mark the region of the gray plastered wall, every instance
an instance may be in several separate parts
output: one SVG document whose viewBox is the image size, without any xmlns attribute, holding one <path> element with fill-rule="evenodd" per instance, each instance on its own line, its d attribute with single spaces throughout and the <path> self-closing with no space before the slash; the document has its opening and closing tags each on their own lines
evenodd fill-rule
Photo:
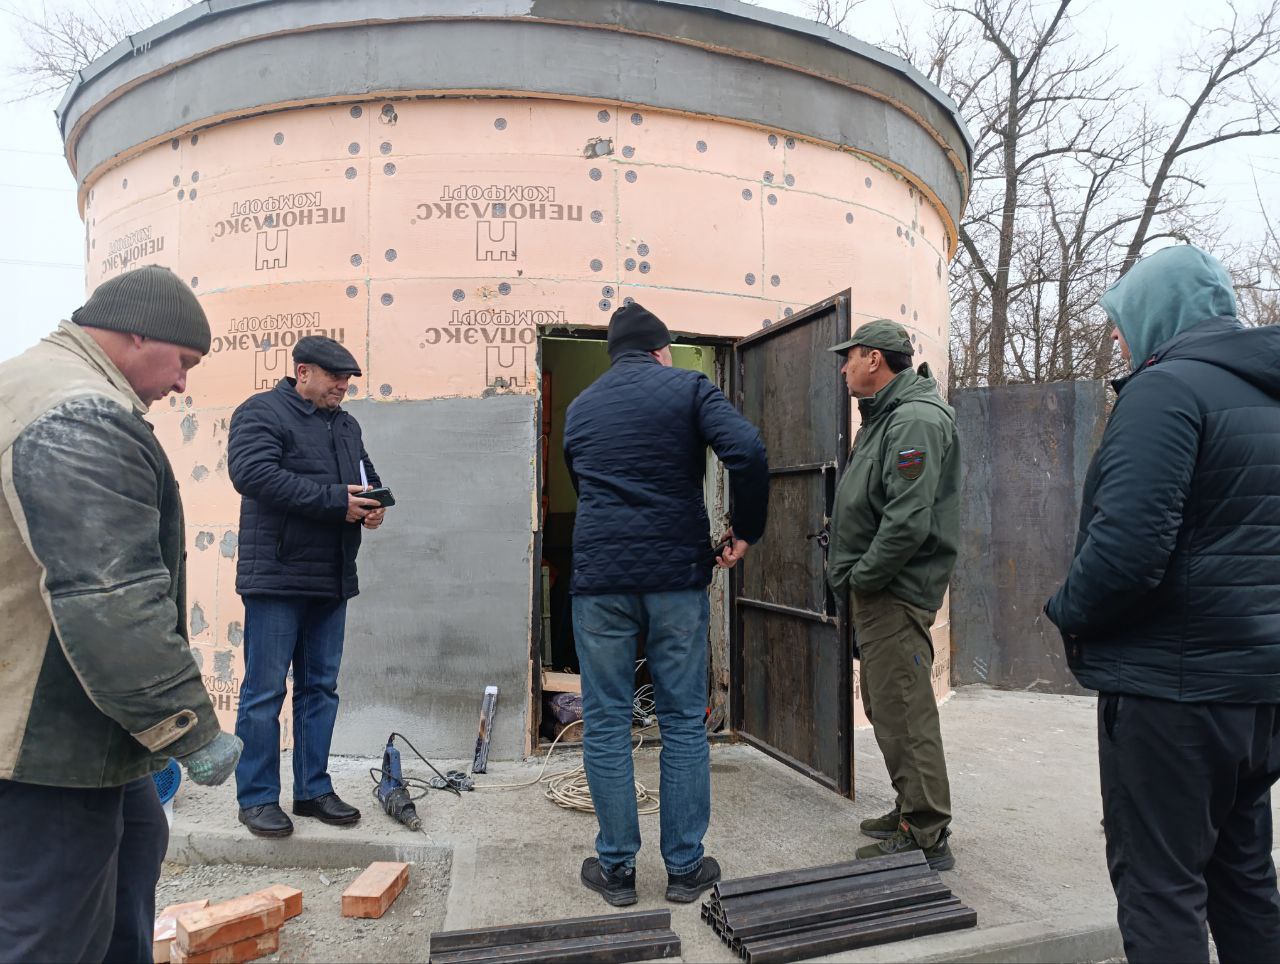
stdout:
<svg viewBox="0 0 1280 964">
<path fill-rule="evenodd" d="M 391 730 L 402 732 L 433 759 L 469 759 L 474 750 L 483 686 L 498 685 L 499 700 L 491 751 L 492 759 L 513 759 L 523 754 L 526 740 L 530 658 L 532 501 L 535 443 L 535 399 L 526 395 L 495 395 L 487 398 L 394 402 L 355 401 L 344 407 L 359 420 L 370 457 L 397 500 L 381 530 L 366 533 L 358 561 L 361 593 L 349 604 L 345 647 L 339 682 L 340 708 L 332 746 L 335 753 L 376 757 Z"/>
</svg>

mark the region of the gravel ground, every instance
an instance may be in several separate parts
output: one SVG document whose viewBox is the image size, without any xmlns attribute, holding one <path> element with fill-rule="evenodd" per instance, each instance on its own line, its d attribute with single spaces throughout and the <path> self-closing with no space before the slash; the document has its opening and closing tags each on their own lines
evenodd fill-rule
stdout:
<svg viewBox="0 0 1280 964">
<path fill-rule="evenodd" d="M 233 865 L 185 866 L 166 863 L 157 890 L 157 911 L 172 903 L 207 898 L 214 902 L 250 893 L 277 882 L 303 890 L 303 912 L 282 927 L 280 953 L 262 960 L 298 962 L 426 962 L 430 933 L 442 928 L 449 885 L 449 862 L 445 859 L 433 864 L 411 864 L 409 884 L 382 918 L 371 920 L 341 917 L 341 893 L 363 868 L 333 869 L 272 868 Z"/>
</svg>

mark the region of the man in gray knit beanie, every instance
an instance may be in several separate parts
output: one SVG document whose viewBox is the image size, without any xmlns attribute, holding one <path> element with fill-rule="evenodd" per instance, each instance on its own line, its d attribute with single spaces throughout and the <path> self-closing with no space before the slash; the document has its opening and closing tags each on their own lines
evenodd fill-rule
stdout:
<svg viewBox="0 0 1280 964">
<path fill-rule="evenodd" d="M 220 784 L 232 774 L 242 746 L 235 736 L 222 732 L 190 649 L 186 618 L 183 515 L 175 473 L 143 414 L 168 392 L 184 392 L 188 373 L 210 348 L 210 326 L 194 294 L 169 270 L 151 265 L 108 280 L 60 328 L 24 354 L 0 365 L 0 491 L 0 619 L 7 628 L 0 641 L 0 744 L 0 960 L 151 960 L 156 887 L 169 833 L 152 776 L 175 757 L 197 784 Z"/>
<path fill-rule="evenodd" d="M 167 268 L 150 265 L 121 274 L 101 284 L 82 307 L 72 313 L 72 322 L 88 332 L 122 372 L 143 401 L 149 405 L 170 391 L 183 392 L 187 373 L 211 348 L 211 332 L 205 313 L 189 287 Z"/>
</svg>

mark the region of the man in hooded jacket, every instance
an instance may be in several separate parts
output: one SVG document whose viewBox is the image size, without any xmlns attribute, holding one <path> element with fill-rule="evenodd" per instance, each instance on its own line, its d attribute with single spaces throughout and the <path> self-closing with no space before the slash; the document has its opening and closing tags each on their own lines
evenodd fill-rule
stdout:
<svg viewBox="0 0 1280 964">
<path fill-rule="evenodd" d="M 1219 261 L 1193 246 L 1164 249 L 1140 262 L 1101 298 L 1132 373 L 1117 383 L 1118 400 L 1086 478 L 1076 553 L 1065 582 L 1045 608 L 1063 634 L 1069 664 L 1081 685 L 1098 690 L 1099 756 L 1109 871 L 1118 900 L 1118 918 L 1129 961 L 1208 961 L 1206 917 L 1222 960 L 1280 960 L 1280 903 L 1273 860 L 1270 788 L 1280 774 L 1280 328 L 1248 329 L 1239 324 L 1230 277 Z"/>
</svg>

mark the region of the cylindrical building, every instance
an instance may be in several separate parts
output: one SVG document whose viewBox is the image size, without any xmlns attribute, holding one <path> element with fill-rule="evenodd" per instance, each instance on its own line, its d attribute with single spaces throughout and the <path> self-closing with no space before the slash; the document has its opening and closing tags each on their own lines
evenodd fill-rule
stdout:
<svg viewBox="0 0 1280 964">
<path fill-rule="evenodd" d="M 363 592 L 350 609 L 335 751 L 373 755 L 393 728 L 446 757 L 468 756 L 485 684 L 500 687 L 493 758 L 516 757 L 537 737 L 539 664 L 566 664 L 561 573 L 574 503 L 557 450 L 565 405 L 605 364 L 598 331 L 626 298 L 639 300 L 684 336 L 680 362 L 724 379 L 733 342 L 847 288 L 853 324 L 881 315 L 904 323 L 940 380 L 946 380 L 948 321 L 947 269 L 968 187 L 970 141 L 952 103 L 901 60 L 837 32 L 731 0 L 208 0 L 123 43 L 80 73 L 58 112 L 86 223 L 87 288 L 141 263 L 168 264 L 192 285 L 213 323 L 214 350 L 189 378 L 189 395 L 158 405 L 153 418 L 182 482 L 188 526 L 192 642 L 209 688 L 230 727 L 240 680 L 243 608 L 233 589 L 239 500 L 226 475 L 226 435 L 234 406 L 289 372 L 291 347 L 303 334 L 325 333 L 345 343 L 365 368 L 347 407 L 363 423 L 368 451 L 399 501 L 383 530 L 368 535 L 360 560 Z M 728 630 L 712 641 L 719 693 L 729 688 Z M 946 690 L 946 622 L 939 620 L 940 688 Z"/>
</svg>

